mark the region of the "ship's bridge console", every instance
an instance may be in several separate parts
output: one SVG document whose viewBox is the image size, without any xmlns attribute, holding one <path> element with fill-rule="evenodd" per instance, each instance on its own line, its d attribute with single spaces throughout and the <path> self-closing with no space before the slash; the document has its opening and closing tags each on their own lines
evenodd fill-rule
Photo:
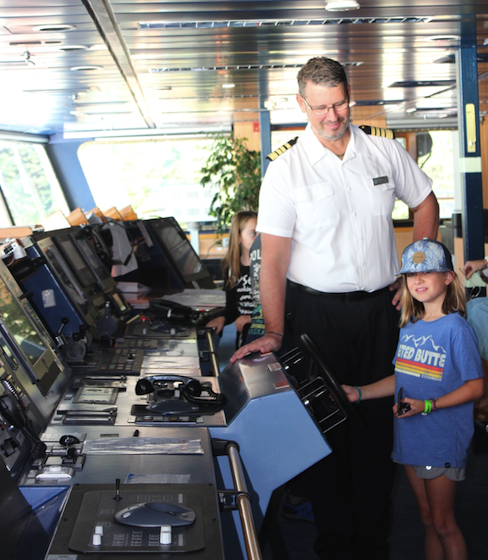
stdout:
<svg viewBox="0 0 488 560">
<path fill-rule="evenodd" d="M 191 306 L 146 293 L 140 308 L 129 302 L 109 275 L 86 233 L 76 229 L 21 239 L 25 254 L 15 259 L 7 249 L 0 260 L 0 520 L 7 536 L 6 559 L 84 558 L 113 560 L 123 553 L 128 560 L 157 557 L 206 560 L 260 558 L 260 530 L 274 490 L 331 452 L 325 434 L 352 414 L 333 383 L 322 370 L 328 371 L 307 341 L 292 357 L 278 360 L 273 354 L 250 356 L 220 370 L 211 335 L 203 326 L 205 315 L 223 295 L 216 289 L 209 307 L 208 289 L 182 288 L 192 292 Z M 297 364 L 302 364 L 300 377 L 293 374 Z"/>
</svg>

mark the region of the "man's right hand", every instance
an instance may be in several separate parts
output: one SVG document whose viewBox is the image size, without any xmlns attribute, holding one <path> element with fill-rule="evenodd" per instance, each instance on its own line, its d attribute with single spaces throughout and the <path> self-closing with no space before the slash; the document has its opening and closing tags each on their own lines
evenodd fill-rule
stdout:
<svg viewBox="0 0 488 560">
<path fill-rule="evenodd" d="M 230 362 L 233 363 L 237 360 L 242 358 L 251 353 L 256 352 L 263 354 L 278 351 L 281 347 L 283 338 L 275 334 L 270 333 L 250 343 L 243 346 L 236 351 L 230 359 Z"/>
</svg>

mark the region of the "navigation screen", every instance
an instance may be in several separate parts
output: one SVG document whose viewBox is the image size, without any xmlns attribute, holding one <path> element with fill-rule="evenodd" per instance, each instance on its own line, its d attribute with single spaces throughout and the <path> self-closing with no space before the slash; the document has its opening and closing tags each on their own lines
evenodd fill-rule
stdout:
<svg viewBox="0 0 488 560">
<path fill-rule="evenodd" d="M 203 266 L 185 235 L 183 231 L 171 226 L 168 227 L 168 222 L 162 222 L 153 224 L 154 229 L 158 235 L 174 261 L 181 275 L 186 278 L 203 270 Z"/>
<path fill-rule="evenodd" d="M 92 268 L 98 276 L 100 280 L 104 280 L 112 277 L 108 271 L 101 262 L 96 254 L 92 245 L 87 239 L 83 238 L 77 238 L 76 242 L 84 256 Z"/>
<path fill-rule="evenodd" d="M 7 330 L 14 339 L 24 355 L 33 367 L 42 355 L 46 348 L 41 338 L 28 320 L 26 316 L 13 297 L 2 280 L 0 278 L 0 318 L 4 324 Z"/>
<path fill-rule="evenodd" d="M 94 275 L 78 252 L 71 239 L 64 239 L 60 238 L 59 240 L 64 254 L 67 259 L 71 264 L 77 277 L 78 277 L 83 287 L 87 287 L 97 283 L 97 279 Z"/>
</svg>

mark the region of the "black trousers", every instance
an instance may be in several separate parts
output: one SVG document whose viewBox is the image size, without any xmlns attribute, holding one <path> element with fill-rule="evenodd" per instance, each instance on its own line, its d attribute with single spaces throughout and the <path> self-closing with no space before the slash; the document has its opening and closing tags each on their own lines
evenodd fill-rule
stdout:
<svg viewBox="0 0 488 560">
<path fill-rule="evenodd" d="M 391 457 L 393 433 L 393 397 L 362 402 L 357 405 L 358 411 L 366 422 L 366 429 L 357 429 L 348 420 L 327 434 L 327 440 L 333 452 L 306 472 L 318 536 L 314 548 L 321 559 L 332 560 L 372 559 L 379 560 L 388 558 L 387 538 L 388 534 L 391 493 L 395 470 Z M 398 342 L 398 313 L 391 303 L 393 295 L 388 289 L 358 301 L 344 301 L 335 297 L 314 295 L 288 286 L 286 312 L 287 324 L 285 345 L 289 349 L 298 346 L 301 333 L 307 333 L 324 355 L 339 382 L 354 385 L 364 385 L 393 374 L 392 362 Z"/>
</svg>

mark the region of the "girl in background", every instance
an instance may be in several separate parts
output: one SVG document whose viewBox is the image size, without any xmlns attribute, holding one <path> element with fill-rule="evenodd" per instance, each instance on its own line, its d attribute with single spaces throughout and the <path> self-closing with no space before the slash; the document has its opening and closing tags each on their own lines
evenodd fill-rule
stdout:
<svg viewBox="0 0 488 560">
<path fill-rule="evenodd" d="M 211 320 L 206 326 L 216 328 L 216 334 L 220 335 L 224 326 L 235 322 L 237 334 L 236 339 L 236 349 L 244 344 L 251 321 L 251 316 L 254 306 L 253 298 L 251 292 L 250 265 L 249 250 L 256 236 L 257 214 L 251 211 L 241 211 L 233 216 L 230 228 L 228 251 L 222 262 L 222 267 L 224 283 L 224 289 L 226 293 L 226 306 L 222 315 Z"/>
<path fill-rule="evenodd" d="M 481 399 L 474 404 L 474 419 L 480 421 L 488 421 L 488 297 L 474 297 L 467 303 L 466 310 L 466 318 L 468 322 L 474 329 L 478 339 L 479 348 L 484 374 L 484 393 Z M 481 279 L 488 284 L 488 277 L 483 273 L 488 267 L 488 262 L 485 258 L 480 260 L 467 261 L 463 268 L 463 273 L 468 281 L 472 277 L 474 273 L 478 272 Z"/>
<path fill-rule="evenodd" d="M 425 528 L 425 560 L 467 560 L 466 544 L 454 517 L 454 501 L 457 481 L 464 480 L 468 449 L 474 432 L 473 413 L 473 402 L 483 394 L 483 376 L 476 335 L 464 318 L 465 306 L 464 292 L 453 268 L 450 254 L 445 246 L 435 240 L 423 239 L 408 246 L 402 256 L 403 292 L 400 340 L 394 361 L 395 374 L 372 384 L 361 387 L 343 386 L 350 402 L 399 395 L 393 408 L 395 428 L 392 458 L 396 462 L 404 465 L 407 477 L 419 505 L 421 520 Z"/>
</svg>

